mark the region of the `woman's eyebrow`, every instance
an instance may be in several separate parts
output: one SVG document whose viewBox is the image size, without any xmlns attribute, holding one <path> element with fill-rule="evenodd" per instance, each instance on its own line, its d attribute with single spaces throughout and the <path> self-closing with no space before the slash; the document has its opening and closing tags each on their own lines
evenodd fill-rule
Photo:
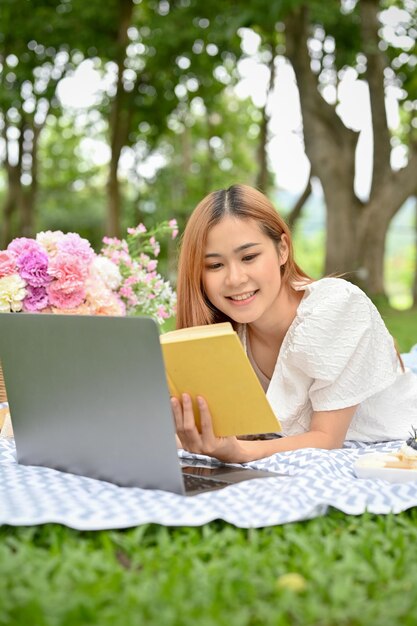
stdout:
<svg viewBox="0 0 417 626">
<path fill-rule="evenodd" d="M 259 243 L 254 242 L 250 242 L 245 244 L 244 244 L 235 249 L 234 250 L 235 253 L 240 252 L 254 246 L 262 245 Z"/>
<path fill-rule="evenodd" d="M 254 246 L 258 246 L 262 244 L 254 242 L 249 242 L 237 247 L 233 251 L 234 253 L 238 253 L 243 251 Z M 205 258 L 217 257 L 221 257 L 222 255 L 218 253 L 206 253 Z"/>
</svg>

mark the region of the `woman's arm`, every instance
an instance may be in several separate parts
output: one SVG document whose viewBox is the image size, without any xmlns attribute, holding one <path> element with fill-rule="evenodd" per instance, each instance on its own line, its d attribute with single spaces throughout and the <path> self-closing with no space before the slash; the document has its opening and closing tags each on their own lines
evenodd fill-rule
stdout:
<svg viewBox="0 0 417 626">
<path fill-rule="evenodd" d="M 239 440 L 235 437 L 216 437 L 213 432 L 211 416 L 207 404 L 203 398 L 199 397 L 198 401 L 200 414 L 201 434 L 196 428 L 190 396 L 185 393 L 182 398 L 182 405 L 176 397 L 171 399 L 177 434 L 183 448 L 191 452 L 212 456 L 224 462 L 237 463 L 243 463 L 266 457 L 279 452 L 294 450 L 302 448 L 318 448 L 331 449 L 341 447 L 343 443 L 352 418 L 357 407 L 355 406 L 333 411 L 314 412 L 311 423 L 310 431 L 297 435 L 270 440 L 254 441 Z"/>
</svg>

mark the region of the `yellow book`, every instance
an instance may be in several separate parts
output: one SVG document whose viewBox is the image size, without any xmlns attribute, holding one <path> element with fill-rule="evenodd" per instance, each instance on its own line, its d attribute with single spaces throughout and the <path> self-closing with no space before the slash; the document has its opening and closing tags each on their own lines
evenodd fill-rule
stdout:
<svg viewBox="0 0 417 626">
<path fill-rule="evenodd" d="M 164 334 L 160 337 L 170 394 L 181 398 L 181 393 L 189 393 L 192 399 L 197 426 L 199 429 L 199 414 L 195 396 L 200 395 L 206 399 L 212 416 L 214 432 L 218 436 L 245 435 L 280 431 L 281 427 L 271 408 L 261 385 L 250 363 L 237 334 L 230 323 L 223 323 L 188 328 L 172 331 Z"/>
</svg>

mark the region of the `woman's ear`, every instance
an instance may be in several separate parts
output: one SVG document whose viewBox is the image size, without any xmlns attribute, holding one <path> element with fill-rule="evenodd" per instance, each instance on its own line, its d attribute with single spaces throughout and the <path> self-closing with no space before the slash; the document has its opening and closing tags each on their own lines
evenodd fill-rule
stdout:
<svg viewBox="0 0 417 626">
<path fill-rule="evenodd" d="M 287 235 L 284 233 L 282 233 L 280 242 L 279 247 L 279 253 L 278 251 L 279 261 L 281 266 L 285 264 L 288 258 L 289 252 L 289 244 Z"/>
</svg>

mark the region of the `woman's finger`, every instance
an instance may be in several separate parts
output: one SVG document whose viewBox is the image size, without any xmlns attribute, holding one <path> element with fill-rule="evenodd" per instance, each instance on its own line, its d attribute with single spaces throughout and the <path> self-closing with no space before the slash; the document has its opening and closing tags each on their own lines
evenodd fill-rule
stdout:
<svg viewBox="0 0 417 626">
<path fill-rule="evenodd" d="M 175 424 L 176 432 L 175 436 L 176 438 L 176 444 L 177 448 L 187 449 L 187 440 L 186 436 L 184 432 L 183 419 L 183 410 L 180 401 L 175 397 L 171 397 L 171 406 Z"/>
<path fill-rule="evenodd" d="M 187 393 L 182 394 L 183 424 L 183 430 L 187 433 L 193 434 L 197 430 L 196 427 L 193 409 L 191 398 Z"/>
<path fill-rule="evenodd" d="M 176 397 L 171 397 L 171 407 L 174 419 L 176 430 L 177 432 L 181 432 L 183 429 L 183 414 L 180 402 L 179 401 Z"/>
<path fill-rule="evenodd" d="M 199 396 L 197 398 L 200 416 L 201 434 L 204 441 L 209 442 L 213 441 L 215 439 L 215 435 L 213 429 L 212 420 L 210 412 L 207 403 L 203 397 Z"/>
<path fill-rule="evenodd" d="M 200 453 L 202 449 L 201 446 L 201 437 L 196 426 L 191 398 L 188 394 L 183 394 L 181 398 L 182 400 L 182 408 L 180 402 L 179 404 L 181 408 L 181 419 L 177 418 L 177 433 L 184 449 L 196 453 Z"/>
</svg>

